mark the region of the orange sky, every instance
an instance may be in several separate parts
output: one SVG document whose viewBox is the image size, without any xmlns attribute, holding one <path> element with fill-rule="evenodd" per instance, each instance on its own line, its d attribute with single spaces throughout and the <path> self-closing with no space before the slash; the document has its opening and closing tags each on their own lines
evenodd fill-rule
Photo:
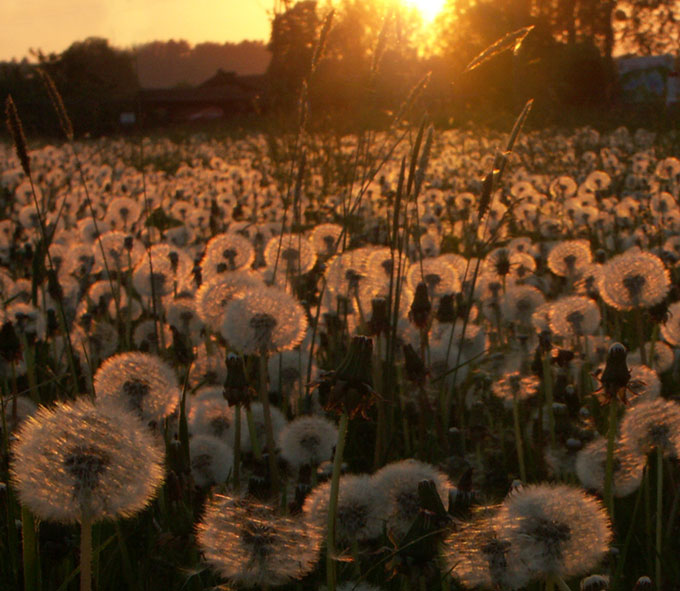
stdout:
<svg viewBox="0 0 680 591">
<path fill-rule="evenodd" d="M 0 61 L 27 56 L 29 48 L 40 48 L 46 53 L 63 51 L 74 41 L 96 36 L 108 38 L 114 46 L 124 47 L 154 40 L 185 39 L 192 43 L 204 41 L 217 41 L 266 40 L 269 35 L 269 12 L 273 6 L 273 0 L 0 0 L 3 26 L 0 36 Z"/>
</svg>

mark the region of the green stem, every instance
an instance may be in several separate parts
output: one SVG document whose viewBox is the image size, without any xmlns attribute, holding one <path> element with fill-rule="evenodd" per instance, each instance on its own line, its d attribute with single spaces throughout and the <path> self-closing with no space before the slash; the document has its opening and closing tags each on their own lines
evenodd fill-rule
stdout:
<svg viewBox="0 0 680 591">
<path fill-rule="evenodd" d="M 616 432 L 617 432 L 617 402 L 614 397 L 610 402 L 610 408 L 607 435 L 607 447 L 604 490 L 604 500 L 612 520 L 614 516 L 613 485 L 614 456 Z"/>
<path fill-rule="evenodd" d="M 238 493 L 240 488 L 240 465 L 241 447 L 240 443 L 241 437 L 241 405 L 237 404 L 235 407 L 234 431 L 235 431 L 233 451 L 233 481 L 234 491 Z"/>
<path fill-rule="evenodd" d="M 644 483 L 645 520 L 645 537 L 646 543 L 645 548 L 648 562 L 647 562 L 649 570 L 651 571 L 651 558 L 653 550 L 652 547 L 652 526 L 650 488 L 651 490 L 650 479 L 650 472 L 649 467 L 645 470 Z"/>
<path fill-rule="evenodd" d="M 259 389 L 260 399 L 263 409 L 263 414 L 269 466 L 270 470 L 272 489 L 274 491 L 278 491 L 280 482 L 276 452 L 276 446 L 274 438 L 270 407 L 267 386 L 267 356 L 265 352 L 262 352 L 259 357 Z"/>
<path fill-rule="evenodd" d="M 251 445 L 252 453 L 256 460 L 260 461 L 262 458 L 262 454 L 260 445 L 251 409 L 247 407 L 245 412 Z"/>
<path fill-rule="evenodd" d="M 81 522 L 81 540 L 80 575 L 80 591 L 90 591 L 92 582 L 92 519 L 84 513 Z"/>
<path fill-rule="evenodd" d="M 526 468 L 525 463 L 523 445 L 520 424 L 519 409 L 519 405 L 516 394 L 513 397 L 513 413 L 516 447 L 519 465 L 521 482 L 526 483 L 527 481 Z"/>
<path fill-rule="evenodd" d="M 36 533 L 35 518 L 28 508 L 23 505 L 21 509 L 22 523 L 22 550 L 23 554 L 24 588 L 25 591 L 37 591 L 38 587 L 38 556 L 36 550 L 36 546 L 37 538 Z"/>
<path fill-rule="evenodd" d="M 656 451 L 657 463 L 657 499 L 656 517 L 655 562 L 655 585 L 657 589 L 661 589 L 661 561 L 662 539 L 663 491 L 663 453 L 661 448 L 657 447 Z"/>
<path fill-rule="evenodd" d="M 139 586 L 136 582 L 133 572 L 132 564 L 123 533 L 118 520 L 114 521 L 115 533 L 118 543 L 119 550 L 121 554 L 123 575 L 125 579 L 128 589 L 139 589 Z"/>
<path fill-rule="evenodd" d="M 644 487 L 641 485 L 637 493 L 634 507 L 627 533 L 624 542 L 614 579 L 612 587 L 614 589 L 618 588 L 617 584 L 619 581 L 622 574 L 623 568 L 626 563 L 627 554 L 635 527 L 638 513 L 641 504 L 642 494 Z M 645 468 L 646 473 L 649 468 Z"/>
<path fill-rule="evenodd" d="M 639 339 L 640 357 L 642 365 L 647 365 L 647 356 L 645 348 L 644 325 L 643 326 L 642 309 L 638 307 L 635 312 L 637 328 L 637 331 Z M 653 367 L 653 360 L 650 359 L 649 367 Z"/>
<path fill-rule="evenodd" d="M 550 352 L 545 352 L 543 359 L 543 378 L 545 397 L 548 413 L 548 420 L 550 439 L 550 445 L 553 450 L 556 446 L 554 413 L 553 404 L 553 394 L 552 371 L 550 363 Z"/>
<path fill-rule="evenodd" d="M 335 591 L 336 587 L 335 538 L 335 523 L 339 491 L 339 481 L 341 473 L 343 454 L 348 425 L 348 415 L 344 412 L 341 416 L 338 431 L 338 438 L 334 458 L 328 513 L 327 550 L 326 562 L 327 570 L 327 583 L 328 591 Z"/>
<path fill-rule="evenodd" d="M 570 587 L 567 585 L 563 578 L 559 575 L 555 575 L 554 578 L 558 588 L 562 591 L 571 591 Z"/>
</svg>

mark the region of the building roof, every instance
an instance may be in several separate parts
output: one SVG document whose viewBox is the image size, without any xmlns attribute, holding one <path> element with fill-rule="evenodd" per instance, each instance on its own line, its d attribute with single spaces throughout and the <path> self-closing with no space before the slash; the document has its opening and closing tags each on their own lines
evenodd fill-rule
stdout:
<svg viewBox="0 0 680 591">
<path fill-rule="evenodd" d="M 219 69 L 214 76 L 195 87 L 181 87 L 162 89 L 144 89 L 140 91 L 140 99 L 145 103 L 181 104 L 202 103 L 249 102 L 264 90 L 265 75 L 240 76 L 233 72 L 229 72 Z"/>
</svg>

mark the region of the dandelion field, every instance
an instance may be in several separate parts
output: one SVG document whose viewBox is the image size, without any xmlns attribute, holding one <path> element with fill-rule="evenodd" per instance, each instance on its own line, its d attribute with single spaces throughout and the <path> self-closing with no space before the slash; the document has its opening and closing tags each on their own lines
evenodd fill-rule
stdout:
<svg viewBox="0 0 680 591">
<path fill-rule="evenodd" d="M 15 122 L 15 145 L 0 145 L 0 370 L 1 386 L 0 588 L 61 591 L 68 589 L 456 589 L 678 589 L 680 406 L 677 400 L 680 336 L 680 169 L 678 133 L 580 128 L 571 132 L 522 130 L 532 104 L 528 103 L 511 131 L 441 130 L 424 123 L 341 137 L 328 133 L 254 134 L 238 139 L 104 139 L 85 142 L 69 142 L 30 149 Z"/>
</svg>

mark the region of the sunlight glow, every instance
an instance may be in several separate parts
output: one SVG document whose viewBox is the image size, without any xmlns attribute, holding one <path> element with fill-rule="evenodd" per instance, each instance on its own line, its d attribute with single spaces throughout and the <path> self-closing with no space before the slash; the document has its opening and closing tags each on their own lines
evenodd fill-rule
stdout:
<svg viewBox="0 0 680 591">
<path fill-rule="evenodd" d="M 441 12 L 446 0 L 403 0 L 405 4 L 411 5 L 419 10 L 425 23 L 429 23 L 433 21 L 436 16 Z"/>
</svg>

